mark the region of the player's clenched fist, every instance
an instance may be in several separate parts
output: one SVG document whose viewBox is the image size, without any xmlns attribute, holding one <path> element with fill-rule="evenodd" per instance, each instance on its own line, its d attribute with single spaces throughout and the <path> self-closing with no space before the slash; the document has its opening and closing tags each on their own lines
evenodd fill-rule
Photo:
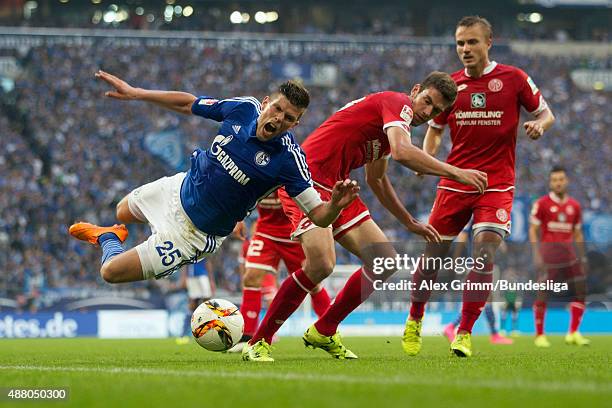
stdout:
<svg viewBox="0 0 612 408">
<path fill-rule="evenodd" d="M 356 181 L 348 179 L 336 182 L 332 191 L 331 201 L 333 205 L 341 209 L 347 207 L 358 195 L 360 188 Z"/>
<path fill-rule="evenodd" d="M 523 126 L 527 134 L 532 140 L 536 140 L 543 135 L 544 131 L 544 129 L 540 123 L 536 121 L 528 121 L 523 124 Z"/>
</svg>

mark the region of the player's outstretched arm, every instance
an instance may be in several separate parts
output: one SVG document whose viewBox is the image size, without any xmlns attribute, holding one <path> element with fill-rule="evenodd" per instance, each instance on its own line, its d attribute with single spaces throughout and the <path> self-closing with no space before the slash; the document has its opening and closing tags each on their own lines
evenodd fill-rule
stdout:
<svg viewBox="0 0 612 408">
<path fill-rule="evenodd" d="M 548 107 L 538 114 L 533 121 L 528 121 L 523 124 L 526 134 L 533 140 L 537 140 L 554 124 L 555 118 L 552 112 L 549 107 Z"/>
<path fill-rule="evenodd" d="M 332 224 L 338 217 L 341 211 L 346 207 L 358 196 L 360 188 L 356 182 L 349 179 L 337 182 L 336 183 L 332 191 L 332 195 L 330 201 L 324 202 L 310 211 L 307 215 L 313 223 L 318 226 L 324 228 Z"/>
<path fill-rule="evenodd" d="M 444 129 L 437 128 L 432 126 L 429 126 L 424 139 L 423 144 L 423 150 L 430 155 L 435 157 L 437 154 L 441 145 L 442 137 L 443 137 Z"/>
<path fill-rule="evenodd" d="M 431 225 L 421 223 L 412 216 L 406 209 L 397 195 L 386 173 L 388 165 L 388 159 L 382 158 L 365 165 L 366 177 L 366 181 L 382 205 L 396 217 L 407 229 L 413 233 L 423 236 L 427 242 L 441 242 L 441 238 L 438 232 Z"/>
<path fill-rule="evenodd" d="M 105 96 L 112 98 L 123 100 L 138 100 L 153 103 L 161 107 L 181 113 L 186 114 L 191 114 L 191 107 L 193 103 L 197 98 L 193 95 L 189 93 L 177 91 L 168 91 L 150 90 L 133 87 L 121 79 L 109 73 L 100 70 L 95 73 L 95 77 L 104 81 L 114 88 L 114 90 L 105 92 Z"/>
<path fill-rule="evenodd" d="M 391 127 L 386 131 L 390 145 L 392 158 L 407 167 L 419 173 L 448 177 L 461 183 L 475 187 L 479 192 L 483 193 L 487 186 L 487 177 L 486 173 L 476 170 L 469 170 L 461 169 L 438 160 L 412 144 L 409 138 L 401 128 L 397 127 Z"/>
</svg>

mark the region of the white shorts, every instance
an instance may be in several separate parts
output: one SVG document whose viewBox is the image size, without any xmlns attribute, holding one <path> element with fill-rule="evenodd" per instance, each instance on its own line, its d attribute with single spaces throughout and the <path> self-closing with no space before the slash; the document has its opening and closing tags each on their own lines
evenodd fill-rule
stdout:
<svg viewBox="0 0 612 408">
<path fill-rule="evenodd" d="M 137 218 L 151 225 L 152 235 L 144 242 L 136 246 L 145 279 L 157 279 L 168 276 L 185 264 L 194 263 L 216 252 L 221 245 L 225 238 L 207 234 L 195 227 L 183 209 L 180 199 L 180 188 L 186 173 L 179 173 L 170 177 L 164 177 L 133 190 L 128 196 L 128 206 L 131 213 Z"/>
<path fill-rule="evenodd" d="M 212 289 L 210 280 L 209 276 L 203 275 L 199 276 L 191 276 L 187 278 L 186 285 L 189 299 L 206 299 L 212 297 Z"/>
</svg>

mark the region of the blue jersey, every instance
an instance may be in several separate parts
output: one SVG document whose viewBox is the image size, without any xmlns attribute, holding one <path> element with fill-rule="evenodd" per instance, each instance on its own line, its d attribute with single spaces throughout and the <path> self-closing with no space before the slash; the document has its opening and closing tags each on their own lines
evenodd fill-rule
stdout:
<svg viewBox="0 0 612 408">
<path fill-rule="evenodd" d="M 255 135 L 258 119 L 261 109 L 260 103 L 254 97 L 241 97 L 219 100 L 208 97 L 200 97 L 192 104 L 192 113 L 222 123 L 217 135 L 208 150 L 195 149 L 191 157 L 191 166 L 181 186 L 181 203 L 186 213 L 197 228 L 206 233 L 219 236 L 226 236 L 231 233 L 236 223 L 244 219 L 255 207 L 257 202 L 282 185 L 291 197 L 296 197 L 307 190 L 312 190 L 312 183 L 304 153 L 290 132 L 286 132 L 268 141 L 260 141 Z"/>
</svg>

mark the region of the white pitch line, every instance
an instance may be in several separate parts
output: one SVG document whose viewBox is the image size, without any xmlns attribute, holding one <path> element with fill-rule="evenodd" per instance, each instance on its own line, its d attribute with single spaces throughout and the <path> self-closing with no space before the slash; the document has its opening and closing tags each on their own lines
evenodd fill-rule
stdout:
<svg viewBox="0 0 612 408">
<path fill-rule="evenodd" d="M 461 380 L 444 379 L 426 379 L 419 377 L 400 376 L 382 377 L 355 377 L 343 375 L 279 373 L 257 371 L 220 371 L 172 370 L 156 368 L 102 367 L 73 367 L 51 366 L 17 365 L 0 365 L 0 370 L 10 370 L 56 372 L 84 372 L 108 374 L 135 374 L 169 376 L 186 377 L 264 380 L 304 381 L 330 383 L 343 383 L 383 385 L 455 386 L 471 388 L 481 388 L 554 392 L 571 392 L 608 393 L 612 392 L 612 385 L 608 383 L 578 382 L 535 382 L 528 380 L 515 379 L 503 380 L 486 380 L 465 378 Z"/>
</svg>

